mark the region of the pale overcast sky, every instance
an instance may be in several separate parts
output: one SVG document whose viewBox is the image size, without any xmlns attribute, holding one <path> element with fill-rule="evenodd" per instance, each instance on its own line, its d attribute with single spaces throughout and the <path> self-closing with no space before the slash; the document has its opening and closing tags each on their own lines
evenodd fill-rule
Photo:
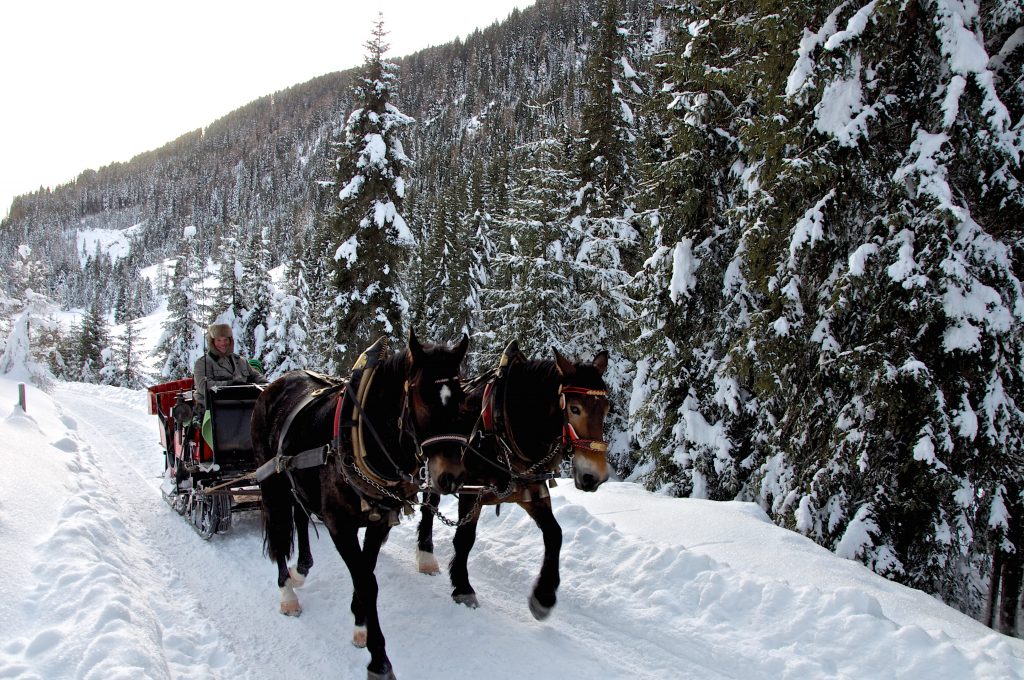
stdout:
<svg viewBox="0 0 1024 680">
<path fill-rule="evenodd" d="M 400 57 L 427 46 L 442 44 L 507 17 L 513 8 L 533 5 L 535 0 L 182 0 L 158 3 L 147 0 L 16 0 L 0 2 L 0 217 L 6 216 L 15 195 L 71 181 L 83 170 L 129 159 L 207 124 L 254 99 L 323 74 L 362 64 L 365 43 L 379 11 L 383 13 L 391 49 L 388 56 Z"/>
</svg>

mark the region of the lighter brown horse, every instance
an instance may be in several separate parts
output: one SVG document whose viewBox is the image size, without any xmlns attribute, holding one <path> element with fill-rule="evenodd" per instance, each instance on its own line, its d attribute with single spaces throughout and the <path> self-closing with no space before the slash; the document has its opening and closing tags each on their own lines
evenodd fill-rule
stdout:
<svg viewBox="0 0 1024 680">
<path fill-rule="evenodd" d="M 554 350 L 554 360 L 528 360 L 513 342 L 505 351 L 499 370 L 469 384 L 462 410 L 469 441 L 465 457 L 467 479 L 459 498 L 459 518 L 454 540 L 455 553 L 449 565 L 453 600 L 475 609 L 479 603 L 468 576 L 468 556 L 475 542 L 477 523 L 481 506 L 513 502 L 524 508 L 542 531 L 545 549 L 542 567 L 528 600 L 530 611 L 539 621 L 548 617 L 556 602 L 562 532 L 553 514 L 547 483 L 556 475 L 564 456 L 571 459 L 575 486 L 583 491 L 594 491 L 609 477 L 608 448 L 602 434 L 609 405 L 604 377 L 609 354 L 600 351 L 591 363 L 573 363 Z M 425 494 L 418 539 L 419 570 L 425 574 L 440 571 L 433 553 L 432 528 L 438 495 Z"/>
</svg>

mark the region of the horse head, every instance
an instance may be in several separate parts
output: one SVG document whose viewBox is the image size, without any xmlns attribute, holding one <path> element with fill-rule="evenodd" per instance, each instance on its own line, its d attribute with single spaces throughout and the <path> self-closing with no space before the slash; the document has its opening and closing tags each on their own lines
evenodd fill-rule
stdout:
<svg viewBox="0 0 1024 680">
<path fill-rule="evenodd" d="M 609 465 L 607 459 L 608 444 L 604 439 L 604 422 L 609 410 L 607 391 L 603 378 L 608 362 L 608 352 L 600 351 L 591 363 L 575 363 L 562 356 L 557 350 L 553 350 L 557 369 L 561 379 L 560 393 L 561 397 L 560 406 L 564 414 L 565 424 L 563 435 L 563 444 L 572 454 L 574 483 L 577 488 L 584 491 L 594 491 L 609 478 Z"/>
<path fill-rule="evenodd" d="M 463 459 L 465 437 L 459 434 L 456 425 L 464 395 L 462 384 L 462 366 L 469 344 L 469 337 L 464 334 L 460 343 L 453 348 L 438 344 L 420 343 L 415 334 L 411 332 L 408 347 L 408 381 L 406 388 L 413 427 L 426 460 L 431 486 L 437 493 L 453 493 L 459 490 L 465 481 L 466 471 Z"/>
</svg>

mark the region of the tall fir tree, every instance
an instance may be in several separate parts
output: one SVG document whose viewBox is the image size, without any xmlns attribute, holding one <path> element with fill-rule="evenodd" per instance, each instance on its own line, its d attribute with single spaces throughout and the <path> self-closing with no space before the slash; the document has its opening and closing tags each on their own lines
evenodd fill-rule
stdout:
<svg viewBox="0 0 1024 680">
<path fill-rule="evenodd" d="M 483 326 L 491 331 L 478 350 L 485 365 L 492 365 L 507 342 L 516 338 L 524 350 L 535 356 L 549 356 L 553 346 L 565 350 L 574 332 L 571 270 L 565 243 L 571 189 L 574 183 L 568 168 L 568 152 L 564 136 L 560 138 L 550 137 L 523 145 L 518 151 L 520 167 L 512 182 L 508 208 L 497 220 L 496 229 L 498 236 L 490 283 L 483 291 Z"/>
<path fill-rule="evenodd" d="M 109 326 L 102 310 L 102 303 L 98 298 L 89 308 L 82 318 L 77 336 L 76 362 L 78 366 L 78 379 L 83 382 L 96 383 L 109 383 L 109 371 L 107 365 L 111 340 Z"/>
<path fill-rule="evenodd" d="M 936 2 L 878 2 L 859 5 L 809 2 L 782 15 L 770 2 L 702 2 L 678 23 L 664 73 L 666 140 L 654 165 L 656 249 L 644 269 L 643 359 L 634 397 L 641 434 L 648 434 L 647 482 L 684 494 L 757 499 L 778 521 L 887 576 L 939 595 L 967 611 L 979 614 L 987 565 L 1002 555 L 1000 573 L 1017 608 L 1020 582 L 1011 506 L 1019 498 L 1020 370 L 1021 289 L 1012 256 L 1019 228 L 1005 218 L 1020 214 L 1021 127 L 1012 122 L 987 53 L 1002 52 L 1011 32 L 1004 28 L 990 45 L 982 28 L 998 10 Z M 652 409 L 659 406 L 673 415 L 659 424 Z"/>
<path fill-rule="evenodd" d="M 246 293 L 247 304 L 239 324 L 241 328 L 241 342 L 235 349 L 250 359 L 261 360 L 265 357 L 271 306 L 274 300 L 274 291 L 270 277 L 271 255 L 267 230 L 264 228 L 243 259 L 241 286 Z"/>
<path fill-rule="evenodd" d="M 243 255 L 240 240 L 241 230 L 238 224 L 231 223 L 222 237 L 217 251 L 218 267 L 215 288 L 212 293 L 211 312 L 217 322 L 231 325 L 234 337 L 243 339 L 243 326 L 246 310 L 250 305 L 251 296 L 247 295 L 245 276 L 245 265 L 246 259 Z"/>
<path fill-rule="evenodd" d="M 731 499 L 741 493 L 747 472 L 742 461 L 750 454 L 748 403 L 752 387 L 736 376 L 728 353 L 743 334 L 749 310 L 759 303 L 738 269 L 744 253 L 743 233 L 735 211 L 744 191 L 745 164 L 739 133 L 740 122 L 757 104 L 747 94 L 758 90 L 750 81 L 756 71 L 748 54 L 760 52 L 749 40 L 768 28 L 756 22 L 730 22 L 717 18 L 727 12 L 726 2 L 681 3 L 661 8 L 657 20 L 666 37 L 662 51 L 653 55 L 655 86 L 647 114 L 652 121 L 644 166 L 643 217 L 648 224 L 650 254 L 634 281 L 633 294 L 640 302 L 634 351 L 637 361 L 631 405 L 632 430 L 644 452 L 633 474 L 652 488 L 698 498 Z"/>
<path fill-rule="evenodd" d="M 384 59 L 388 48 L 383 18 L 378 18 L 366 47 L 365 63 L 353 89 L 353 98 L 358 106 L 348 117 L 335 168 L 338 203 L 328 219 L 336 248 L 333 254 L 336 292 L 331 314 L 335 322 L 331 364 L 346 371 L 362 351 L 381 335 L 396 341 L 404 336 L 409 312 L 409 296 L 403 281 L 415 244 L 415 239 L 401 213 L 405 189 L 404 171 L 411 162 L 405 153 L 400 137 L 402 129 L 414 122 L 392 104 L 396 82 L 397 65 Z"/>
<path fill-rule="evenodd" d="M 574 291 L 578 334 L 573 340 L 573 353 L 591 355 L 602 349 L 610 352 L 609 370 L 605 376 L 613 403 L 606 425 L 611 446 L 609 451 L 620 470 L 631 468 L 631 450 L 628 423 L 629 393 L 634 374 L 629 331 L 635 319 L 634 303 L 627 290 L 640 256 L 639 234 L 633 224 L 634 213 L 636 124 L 635 103 L 643 93 L 634 66 L 629 32 L 617 0 L 605 0 L 603 10 L 590 41 L 590 50 L 583 74 L 585 97 L 576 165 L 580 180 L 573 205 L 570 232 L 573 243 Z"/>
<path fill-rule="evenodd" d="M 176 259 L 173 277 L 168 295 L 168 316 L 161 336 L 154 351 L 162 362 L 160 373 L 161 377 L 171 380 L 179 379 L 191 376 L 195 362 L 205 349 L 205 328 L 201 289 L 202 275 L 202 266 L 197 254 L 195 227 L 190 226 L 185 229 L 179 253 Z"/>
<path fill-rule="evenodd" d="M 783 463 L 763 465 L 779 517 L 845 556 L 860 559 L 886 576 L 938 595 L 977 615 L 984 599 L 977 589 L 989 561 L 1013 533 L 1005 490 L 1019 488 L 1024 376 L 1021 361 L 1024 296 L 1012 257 L 1024 201 L 1019 179 L 1024 132 L 1001 100 L 988 55 L 1000 52 L 1008 33 L 995 43 L 982 27 L 1004 8 L 988 7 L 933 1 L 917 3 L 880 2 L 859 7 L 820 2 L 816 32 L 806 31 L 786 81 L 782 130 L 765 115 L 747 134 L 753 150 L 767 159 L 756 176 L 764 195 L 752 217 L 765 226 L 755 244 L 772 255 L 763 260 L 768 307 L 754 317 L 745 354 L 761 380 L 773 378 L 762 399 L 778 416 L 763 424 L 763 459 Z M 1010 578 L 1015 610 L 1019 605 L 1020 571 Z M 1019 544 L 1003 553 L 1024 566 Z"/>
<path fill-rule="evenodd" d="M 116 385 L 130 389 L 140 389 L 145 387 L 150 383 L 151 379 L 144 366 L 139 345 L 141 340 L 139 333 L 139 323 L 137 319 L 130 318 L 125 322 L 123 332 L 114 340 L 112 348 L 110 383 Z"/>
<path fill-rule="evenodd" d="M 305 272 L 300 243 L 297 248 L 301 251 L 291 258 L 286 269 L 284 290 L 275 293 L 274 304 L 270 314 L 266 348 L 263 358 L 264 374 L 271 380 L 289 371 L 307 368 L 310 363 L 306 348 L 309 334 L 307 330 L 310 324 L 309 309 L 310 290 L 305 278 Z"/>
</svg>

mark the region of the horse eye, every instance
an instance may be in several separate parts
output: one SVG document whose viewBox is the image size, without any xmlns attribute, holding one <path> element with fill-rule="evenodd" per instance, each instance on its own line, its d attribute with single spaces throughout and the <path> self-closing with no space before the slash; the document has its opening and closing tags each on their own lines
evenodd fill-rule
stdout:
<svg viewBox="0 0 1024 680">
<path fill-rule="evenodd" d="M 570 407 L 570 412 L 574 415 L 581 415 L 582 412 L 581 409 L 577 406 L 574 405 Z"/>
</svg>

